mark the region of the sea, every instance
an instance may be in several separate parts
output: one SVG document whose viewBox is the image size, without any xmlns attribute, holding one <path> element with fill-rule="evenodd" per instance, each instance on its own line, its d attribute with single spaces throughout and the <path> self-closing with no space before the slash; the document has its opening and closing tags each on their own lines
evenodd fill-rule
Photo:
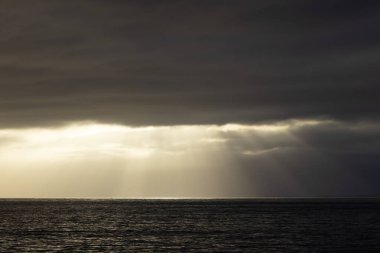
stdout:
<svg viewBox="0 0 380 253">
<path fill-rule="evenodd" d="M 19 199 L 2 199 L 0 203 L 0 252 L 380 252 L 380 199 L 252 199 L 162 200 L 102 200 L 66 199 L 62 200 L 44 199 L 25 200 Z"/>
</svg>

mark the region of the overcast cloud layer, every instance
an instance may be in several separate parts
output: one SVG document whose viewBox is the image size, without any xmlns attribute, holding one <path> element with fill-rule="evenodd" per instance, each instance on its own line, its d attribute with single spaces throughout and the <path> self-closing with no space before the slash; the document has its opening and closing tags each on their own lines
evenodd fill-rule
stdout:
<svg viewBox="0 0 380 253">
<path fill-rule="evenodd" d="M 264 0 L 258 1 L 206 1 L 202 0 L 188 1 L 10 1 L 0 2 L 0 127 L 23 127 L 59 124 L 67 121 L 90 120 L 119 123 L 129 125 L 217 124 L 233 122 L 243 123 L 265 121 L 275 121 L 293 118 L 327 118 L 352 121 L 362 120 L 371 121 L 379 119 L 379 89 L 380 31 L 380 1 L 321 1 L 301 0 L 279 1 Z"/>
</svg>

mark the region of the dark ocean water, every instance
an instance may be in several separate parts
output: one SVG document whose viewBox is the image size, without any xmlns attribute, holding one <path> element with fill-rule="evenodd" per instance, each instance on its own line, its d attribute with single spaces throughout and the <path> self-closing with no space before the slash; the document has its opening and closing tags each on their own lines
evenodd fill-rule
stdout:
<svg viewBox="0 0 380 253">
<path fill-rule="evenodd" d="M 380 252 L 380 200 L 275 200 L 270 200 L 63 200 L 0 200 L 0 252 L 46 251 L 93 252 L 223 252 L 344 252 L 350 251 L 359 252 Z"/>
</svg>

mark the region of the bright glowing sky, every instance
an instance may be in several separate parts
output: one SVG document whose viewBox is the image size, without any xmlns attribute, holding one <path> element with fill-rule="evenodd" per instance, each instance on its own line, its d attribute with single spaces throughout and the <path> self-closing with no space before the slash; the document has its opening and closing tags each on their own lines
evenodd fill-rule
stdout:
<svg viewBox="0 0 380 253">
<path fill-rule="evenodd" d="M 326 120 L 292 120 L 275 124 L 253 125 L 228 124 L 224 125 L 198 125 L 133 127 L 85 122 L 54 128 L 4 129 L 0 131 L 0 189 L 1 197 L 126 197 L 134 198 L 149 197 L 256 197 L 266 195 L 285 189 L 287 194 L 305 193 L 309 187 L 305 182 L 313 181 L 313 176 L 326 177 L 326 185 L 316 189 L 311 189 L 311 194 L 323 194 L 324 189 L 330 190 L 329 176 L 334 176 L 334 170 L 337 166 L 333 160 L 320 153 L 318 140 L 306 136 L 320 129 L 327 129 L 327 132 L 336 130 L 356 132 L 369 131 L 377 125 L 370 124 L 347 127 L 338 122 Z M 310 164 L 317 166 L 327 166 L 330 174 L 309 173 L 315 169 Z M 353 175 L 345 175 L 339 180 L 349 181 Z M 300 169 L 305 170 L 306 178 L 299 178 Z M 346 152 L 359 147 L 351 147 L 341 151 Z M 339 146 L 331 152 L 339 152 Z M 322 167 L 317 170 L 324 172 Z"/>
<path fill-rule="evenodd" d="M 239 195 L 244 189 L 237 180 L 235 157 L 243 155 L 254 155 L 275 149 L 262 149 L 259 140 L 251 139 L 252 143 L 245 147 L 235 146 L 234 139 L 241 138 L 245 135 L 270 136 L 288 136 L 287 130 L 292 125 L 316 124 L 313 122 L 296 122 L 291 124 L 271 125 L 245 125 L 231 124 L 219 126 L 212 125 L 146 127 L 129 127 L 118 125 L 96 124 L 87 122 L 59 128 L 38 128 L 0 131 L 0 140 L 3 140 L 0 149 L 0 162 L 1 166 L 0 189 L 3 196 L 18 197 L 68 197 L 202 197 L 221 197 L 225 195 Z"/>
</svg>

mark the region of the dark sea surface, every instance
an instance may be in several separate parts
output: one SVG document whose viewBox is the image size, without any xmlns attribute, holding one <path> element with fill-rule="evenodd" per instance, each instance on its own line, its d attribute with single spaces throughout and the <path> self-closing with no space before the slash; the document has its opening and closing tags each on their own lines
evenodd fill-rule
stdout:
<svg viewBox="0 0 380 253">
<path fill-rule="evenodd" d="M 380 252 L 380 201 L 376 199 L 315 199 L 311 200 L 301 199 L 258 199 L 254 200 L 0 200 L 0 252 L 36 252 L 40 251 L 91 252 L 262 252 Z"/>
</svg>

